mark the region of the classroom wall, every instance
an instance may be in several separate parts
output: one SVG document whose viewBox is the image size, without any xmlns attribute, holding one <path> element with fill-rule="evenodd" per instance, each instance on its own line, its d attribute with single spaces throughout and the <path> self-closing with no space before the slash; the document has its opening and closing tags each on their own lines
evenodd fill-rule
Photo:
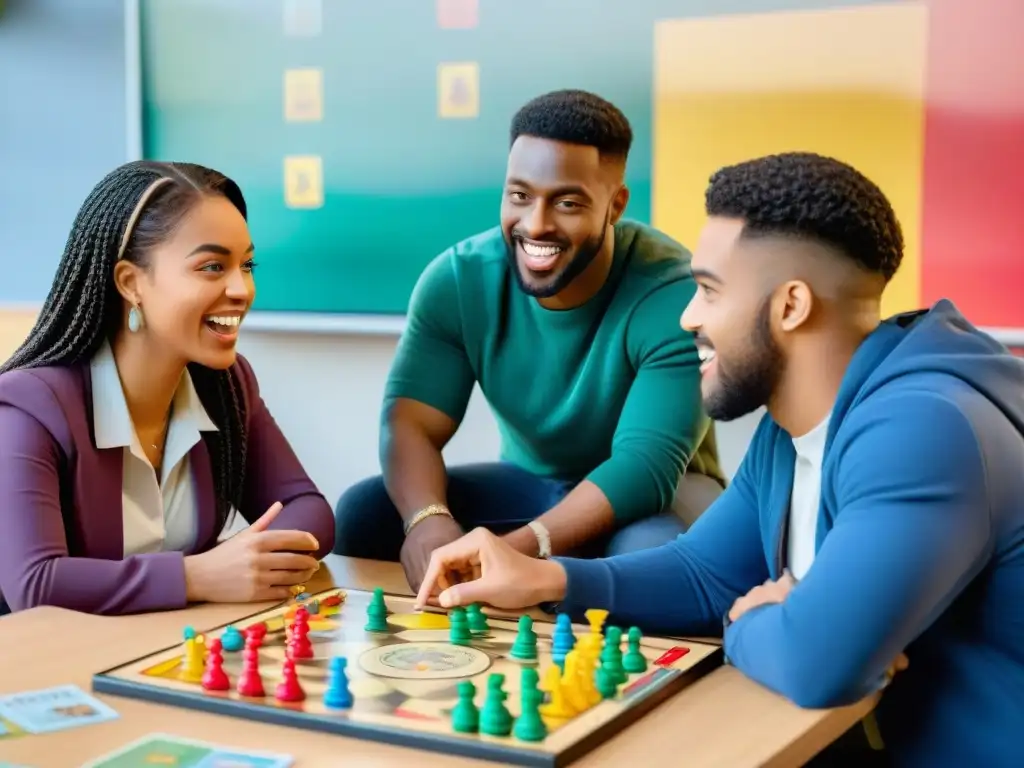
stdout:
<svg viewBox="0 0 1024 768">
<path fill-rule="evenodd" d="M 126 159 L 124 64 L 124 9 L 122 0 L 9 0 L 6 14 L 0 21 L 0 214 L 0 254 L 23 254 L 25 259 L 40 260 L 56 268 L 71 222 L 84 195 L 105 172 Z M 256 368 L 267 403 L 315 481 L 332 502 L 349 484 L 377 471 L 378 412 L 381 392 L 397 339 L 387 336 L 315 335 L 243 332 L 240 348 Z M 490 459 L 497 455 L 498 437 L 493 419 L 477 391 L 462 428 L 445 453 L 451 463 Z M 12 258 L 1 259 L 5 299 L 12 296 L 31 304 L 47 292 L 51 270 L 11 268 Z M 31 307 L 0 304 L 0 359 L 5 359 L 28 333 L 35 314 Z M 719 427 L 719 443 L 726 472 L 732 472 L 741 457 L 756 416 Z"/>
</svg>

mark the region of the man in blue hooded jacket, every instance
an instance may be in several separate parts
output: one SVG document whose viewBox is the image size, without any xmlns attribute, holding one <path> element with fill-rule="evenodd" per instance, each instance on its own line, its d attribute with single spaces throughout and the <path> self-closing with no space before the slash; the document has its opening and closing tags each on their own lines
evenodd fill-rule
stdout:
<svg viewBox="0 0 1024 768">
<path fill-rule="evenodd" d="M 723 632 L 726 657 L 745 675 L 807 708 L 840 706 L 886 688 L 876 712 L 889 763 L 904 766 L 1020 766 L 1024 733 L 1024 363 L 968 323 L 949 301 L 882 321 L 881 296 L 902 260 L 903 237 L 892 207 L 877 186 L 846 164 L 807 152 L 760 158 L 722 169 L 712 177 L 706 196 L 708 218 L 691 265 L 700 288 L 682 316 L 682 326 L 694 332 L 703 358 L 702 395 L 710 417 L 728 421 L 766 405 L 767 412 L 730 487 L 687 533 L 659 548 L 599 560 L 526 558 L 481 529 L 435 552 L 418 599 L 422 605 L 433 594 L 443 607 L 478 601 L 509 609 L 556 601 L 563 612 L 606 607 L 612 622 L 670 635 Z"/>
</svg>

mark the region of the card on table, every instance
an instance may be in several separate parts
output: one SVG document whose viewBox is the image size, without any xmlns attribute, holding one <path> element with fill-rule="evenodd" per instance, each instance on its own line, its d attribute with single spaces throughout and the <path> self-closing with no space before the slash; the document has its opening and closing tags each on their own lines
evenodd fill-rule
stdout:
<svg viewBox="0 0 1024 768">
<path fill-rule="evenodd" d="M 40 734 L 117 719 L 118 715 L 112 708 L 96 699 L 75 685 L 66 685 L 51 688 L 0 696 L 0 719 L 8 721 L 29 733 Z"/>
<path fill-rule="evenodd" d="M 0 741 L 14 738 L 25 735 L 25 731 L 13 722 L 2 717 L 0 717 Z M 4 768 L 2 764 L 0 764 L 0 768 Z"/>
<path fill-rule="evenodd" d="M 81 768 L 152 768 L 156 766 L 172 766 L 176 768 L 288 768 L 294 763 L 291 756 L 246 750 L 237 750 L 230 747 L 164 734 L 151 734 L 116 751 L 87 763 Z"/>
</svg>

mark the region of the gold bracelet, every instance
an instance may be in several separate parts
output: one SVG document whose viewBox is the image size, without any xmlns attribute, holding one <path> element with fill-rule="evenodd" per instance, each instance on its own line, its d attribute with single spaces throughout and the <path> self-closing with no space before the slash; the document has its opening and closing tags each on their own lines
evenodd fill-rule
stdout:
<svg viewBox="0 0 1024 768">
<path fill-rule="evenodd" d="M 404 534 L 407 536 L 413 528 L 425 519 L 431 516 L 438 515 L 443 515 L 448 517 L 454 519 L 450 512 L 444 505 L 438 504 L 431 504 L 418 512 L 404 524 Z"/>
</svg>

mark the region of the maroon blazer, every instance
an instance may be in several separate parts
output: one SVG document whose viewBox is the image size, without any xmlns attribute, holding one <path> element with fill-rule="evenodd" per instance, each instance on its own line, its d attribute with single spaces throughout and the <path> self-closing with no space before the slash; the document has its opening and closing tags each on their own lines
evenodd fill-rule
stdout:
<svg viewBox="0 0 1024 768">
<path fill-rule="evenodd" d="M 197 538 L 189 552 L 160 552 L 123 557 L 122 484 L 123 448 L 97 450 L 93 430 L 90 368 L 84 365 L 16 370 L 0 375 L 0 593 L 13 611 L 40 605 L 53 605 L 96 614 L 126 614 L 186 607 L 184 556 L 207 550 L 216 544 L 214 493 L 209 454 L 202 440 L 190 452 L 197 511 Z M 256 378 L 247 361 L 239 355 L 236 365 L 247 405 L 247 455 L 244 496 L 239 513 L 252 523 L 278 500 L 285 506 L 270 528 L 305 530 L 319 541 L 318 559 L 333 550 L 335 528 L 331 507 L 307 475 L 260 396 Z"/>
</svg>

